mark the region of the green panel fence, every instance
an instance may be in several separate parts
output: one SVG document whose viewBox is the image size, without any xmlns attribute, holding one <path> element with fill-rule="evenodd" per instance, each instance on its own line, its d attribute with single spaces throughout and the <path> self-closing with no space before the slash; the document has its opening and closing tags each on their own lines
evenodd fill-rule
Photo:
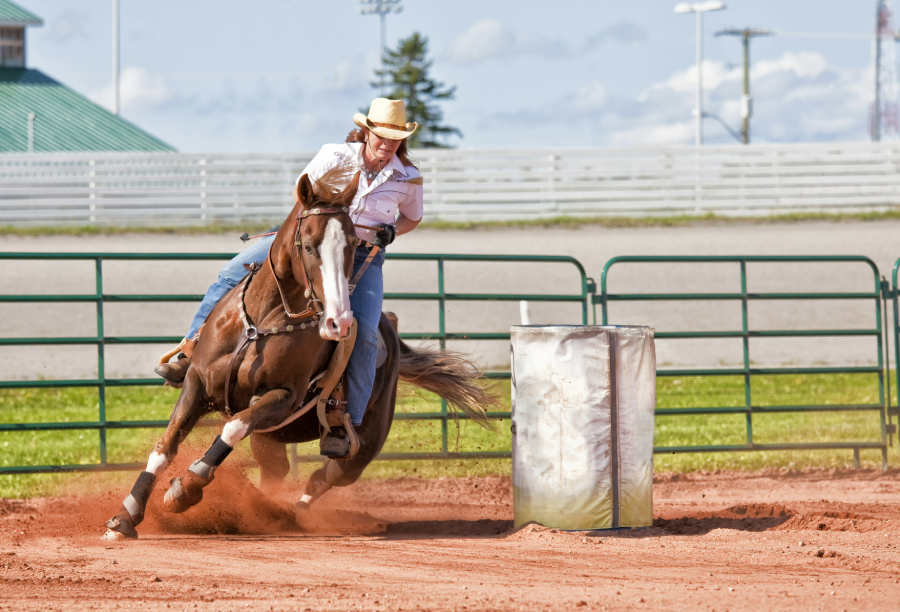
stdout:
<svg viewBox="0 0 900 612">
<path fill-rule="evenodd" d="M 386 293 L 385 300 L 431 301 L 438 306 L 438 329 L 433 332 L 400 334 L 406 340 L 433 340 L 444 346 L 448 340 L 509 340 L 509 332 L 448 332 L 445 318 L 447 302 L 523 301 L 579 304 L 581 323 L 596 322 L 596 313 L 588 310 L 601 304 L 603 325 L 609 323 L 609 306 L 614 302 L 667 301 L 730 301 L 740 303 L 742 328 L 726 331 L 656 331 L 658 339 L 741 339 L 743 351 L 743 367 L 695 369 L 658 369 L 658 376 L 742 376 L 745 402 L 740 406 L 699 406 L 656 409 L 657 416 L 744 414 L 745 444 L 655 447 L 657 453 L 778 450 L 850 449 L 858 465 L 860 449 L 880 449 L 884 464 L 887 460 L 888 435 L 896 431 L 888 420 L 897 410 L 886 410 L 885 369 L 881 299 L 893 298 L 895 357 L 900 362 L 897 283 L 899 260 L 893 271 L 893 291 L 880 282 L 877 268 L 868 258 L 855 256 L 789 257 L 744 256 L 708 257 L 616 257 L 604 266 L 600 295 L 596 295 L 594 284 L 578 261 L 570 257 L 436 254 L 389 254 L 388 259 L 431 262 L 437 267 L 437 285 L 434 290 L 420 293 Z M 106 389 L 113 387 L 161 385 L 159 378 L 107 378 L 104 351 L 106 345 L 176 344 L 181 337 L 153 336 L 109 336 L 104 333 L 104 304 L 118 302 L 198 302 L 203 296 L 190 294 L 106 294 L 103 287 L 103 261 L 171 261 L 228 260 L 232 254 L 27 253 L 0 253 L 0 260 L 80 260 L 93 262 L 94 292 L 85 294 L 37 295 L 0 295 L 0 303 L 93 303 L 96 307 L 96 337 L 66 337 L 0 338 L 0 346 L 57 345 L 95 345 L 97 352 L 97 378 L 85 380 L 0 380 L 0 389 L 90 387 L 98 389 L 98 412 L 96 420 L 59 423 L 0 423 L 0 431 L 96 430 L 99 443 L 99 462 L 87 465 L 24 465 L 0 467 L 0 474 L 140 469 L 144 464 L 118 463 L 107 461 L 107 434 L 110 430 L 165 427 L 164 420 L 107 420 Z M 575 267 L 579 281 L 571 293 L 553 294 L 453 293 L 445 290 L 445 268 L 461 262 L 514 263 L 526 266 L 536 263 Z M 673 263 L 687 265 L 705 263 L 735 263 L 740 267 L 740 291 L 731 293 L 611 293 L 607 278 L 611 267 L 636 263 Z M 877 376 L 880 403 L 808 405 L 761 405 L 753 400 L 753 376 L 783 374 L 837 374 L 841 373 L 869 373 Z M 880 436 L 872 440 L 829 443 L 794 443 L 760 444 L 753 439 L 754 415 L 820 411 L 874 412 L 880 423 Z M 873 337 L 878 351 L 873 360 L 877 365 L 845 367 L 756 367 L 750 357 L 751 338 L 789 338 L 829 336 Z M 874 283 L 872 291 L 819 293 L 800 292 L 754 293 L 747 290 L 747 264 L 759 263 L 854 262 L 868 267 Z M 854 329 L 790 330 L 753 330 L 749 324 L 750 302 L 779 300 L 872 300 L 872 318 Z M 450 452 L 448 445 L 448 422 L 452 417 L 443 403 L 439 412 L 397 413 L 397 420 L 428 420 L 441 422 L 442 439 L 440 453 L 383 453 L 379 459 L 509 458 L 510 452 Z M 490 372 L 489 378 L 509 378 L 509 372 Z M 493 412 L 491 418 L 510 418 L 509 412 Z M 294 456 L 295 462 L 317 459 Z"/>
<path fill-rule="evenodd" d="M 0 467 L 0 474 L 142 469 L 143 463 L 114 463 L 107 461 L 107 434 L 109 430 L 166 427 L 167 420 L 107 420 L 106 388 L 133 386 L 160 386 L 160 378 L 138 378 L 118 379 L 106 377 L 104 348 L 114 344 L 177 344 L 182 338 L 169 336 L 107 336 L 104 332 L 104 304 L 116 302 L 139 302 L 144 303 L 190 301 L 200 301 L 203 296 L 191 294 L 106 294 L 103 287 L 103 261 L 176 261 L 229 260 L 234 254 L 195 254 L 173 253 L 141 254 L 119 253 L 0 253 L 0 260 L 11 261 L 36 260 L 85 260 L 94 262 L 95 292 L 90 294 L 0 295 L 0 303 L 95 303 L 97 336 L 83 337 L 42 337 L 18 338 L 0 337 L 0 346 L 57 345 L 94 345 L 97 349 L 97 375 L 96 379 L 0 381 L 0 389 L 90 387 L 98 388 L 98 412 L 96 421 L 53 423 L 0 423 L 0 431 L 96 430 L 99 437 L 99 462 L 95 464 L 59 465 L 25 465 Z M 509 340 L 509 332 L 485 333 L 447 332 L 445 314 L 447 302 L 522 301 L 572 303 L 580 304 L 582 325 L 588 323 L 588 311 L 595 285 L 586 275 L 583 266 L 574 258 L 562 256 L 474 255 L 448 254 L 388 254 L 387 259 L 432 262 L 437 265 L 437 286 L 434 291 L 419 293 L 385 293 L 385 299 L 427 301 L 437 302 L 439 321 L 438 330 L 430 333 L 402 333 L 401 337 L 408 340 L 435 340 L 443 347 L 448 340 Z M 575 267 L 579 276 L 578 290 L 565 294 L 452 293 L 445 290 L 445 266 L 461 262 L 501 262 L 528 265 L 549 263 Z M 442 451 L 437 453 L 382 453 L 378 459 L 486 458 L 509 457 L 509 452 L 450 452 L 448 448 L 448 421 L 454 418 L 443 401 L 440 412 L 420 413 L 395 413 L 396 420 L 440 420 L 442 429 Z M 509 378 L 509 372 L 490 372 L 488 378 Z M 491 412 L 490 418 L 510 418 L 510 412 Z M 314 460 L 318 457 L 297 457 L 294 451 L 293 462 Z"/>
<path fill-rule="evenodd" d="M 892 417 L 897 417 L 900 423 L 900 303 L 900 288 L 898 288 L 898 269 L 900 269 L 900 257 L 893 266 L 892 275 L 892 280 L 889 286 L 886 280 L 882 282 L 885 298 L 891 300 L 893 315 L 892 335 L 894 344 L 894 366 L 896 397 L 892 394 L 889 387 L 887 392 L 888 425 L 888 432 L 892 435 L 897 433 L 897 423 L 891 423 Z M 897 403 L 892 406 L 892 400 L 896 398 Z"/>
<path fill-rule="evenodd" d="M 741 303 L 742 328 L 726 331 L 656 331 L 656 339 L 710 339 L 727 338 L 742 339 L 743 365 L 737 368 L 677 369 L 657 369 L 657 375 L 663 377 L 690 376 L 743 376 L 744 406 L 704 406 L 681 408 L 657 408 L 656 415 L 696 415 L 745 414 L 746 443 L 742 444 L 656 447 L 655 453 L 712 452 L 780 450 L 848 449 L 853 451 L 855 463 L 859 467 L 859 453 L 861 449 L 877 449 L 881 451 L 883 467 L 887 467 L 888 429 L 885 417 L 885 378 L 883 354 L 882 295 L 878 269 L 870 259 L 860 256 L 630 256 L 613 258 L 605 265 L 601 279 L 601 294 L 594 299 L 602 305 L 602 322 L 607 325 L 609 306 L 612 302 L 667 301 L 733 301 Z M 880 403 L 844 405 L 760 405 L 753 401 L 752 377 L 756 375 L 801 374 L 834 374 L 839 373 L 872 373 L 878 376 Z M 736 263 L 740 269 L 740 293 L 610 293 L 607 278 L 611 267 L 636 263 L 670 263 L 681 264 Z M 761 444 L 754 441 L 753 425 L 754 415 L 780 413 L 817 411 L 871 411 L 877 413 L 880 423 L 880 437 L 869 441 L 789 443 Z M 828 336 L 876 338 L 877 352 L 873 357 L 877 365 L 834 367 L 755 367 L 751 361 L 750 338 L 795 338 Z M 814 262 L 821 263 L 856 262 L 868 266 L 872 274 L 872 292 L 802 292 L 756 293 L 748 291 L 747 263 L 787 263 Z M 752 330 L 749 325 L 749 307 L 752 302 L 773 300 L 870 300 L 873 304 L 871 327 L 852 329 L 826 329 Z M 896 287 L 897 267 L 894 275 Z"/>
</svg>

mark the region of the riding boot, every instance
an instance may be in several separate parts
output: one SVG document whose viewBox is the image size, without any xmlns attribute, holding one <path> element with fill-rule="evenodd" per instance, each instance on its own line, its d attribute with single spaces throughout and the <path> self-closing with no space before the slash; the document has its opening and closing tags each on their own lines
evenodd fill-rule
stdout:
<svg viewBox="0 0 900 612">
<path fill-rule="evenodd" d="M 330 431 L 322 440 L 320 444 L 320 453 L 324 456 L 334 458 L 345 457 L 350 451 L 351 445 L 350 438 L 345 429 L 339 426 L 332 426 Z"/>
<path fill-rule="evenodd" d="M 172 387 L 181 388 L 192 359 L 183 353 L 179 353 L 175 361 L 163 363 L 157 366 L 153 371 L 166 380 Z"/>
</svg>

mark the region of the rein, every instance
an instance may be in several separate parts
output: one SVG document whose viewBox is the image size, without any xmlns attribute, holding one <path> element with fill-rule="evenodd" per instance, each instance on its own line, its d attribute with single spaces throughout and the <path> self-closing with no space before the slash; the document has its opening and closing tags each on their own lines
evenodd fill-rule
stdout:
<svg viewBox="0 0 900 612">
<path fill-rule="evenodd" d="M 300 258 L 305 288 L 304 295 L 308 300 L 306 309 L 299 313 L 292 313 L 286 296 L 275 271 L 270 250 L 267 255 L 267 262 L 280 295 L 285 315 L 293 319 L 308 319 L 296 326 L 291 324 L 285 326 L 260 329 L 251 322 L 247 311 L 244 297 L 252 279 L 261 268 L 261 264 L 255 263 L 249 266 L 249 273 L 238 296 L 240 301 L 240 310 L 239 317 L 244 327 L 237 345 L 230 359 L 225 378 L 225 404 L 226 414 L 231 415 L 229 399 L 231 373 L 238 355 L 261 336 L 292 332 L 297 328 L 304 329 L 315 326 L 322 312 L 321 304 L 310 282 L 300 249 L 303 244 L 300 234 L 300 226 L 303 219 L 312 216 L 347 213 L 349 208 L 342 206 L 318 207 L 305 210 L 297 215 L 294 243 L 292 258 Z M 359 273 L 354 280 L 358 280 Z"/>
</svg>

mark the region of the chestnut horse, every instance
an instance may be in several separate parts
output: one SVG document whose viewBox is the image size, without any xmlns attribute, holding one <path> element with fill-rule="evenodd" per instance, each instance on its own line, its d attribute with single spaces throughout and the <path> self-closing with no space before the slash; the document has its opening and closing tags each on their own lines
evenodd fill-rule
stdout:
<svg viewBox="0 0 900 612">
<path fill-rule="evenodd" d="M 194 462 L 182 477 L 173 479 L 162 503 L 165 511 L 182 512 L 202 501 L 203 490 L 213 479 L 215 470 L 239 441 L 252 434 L 251 449 L 261 469 L 261 489 L 270 490 L 282 482 L 289 469 L 285 444 L 320 439 L 320 423 L 315 409 L 291 420 L 309 401 L 308 392 L 315 376 L 326 369 L 338 341 L 350 332 L 353 317 L 349 309 L 349 280 L 358 239 L 348 211 L 358 186 L 358 172 L 342 191 L 339 186 L 347 184 L 348 171 L 338 168 L 319 178 L 314 188 L 306 174 L 302 176 L 295 191 L 296 206 L 281 226 L 271 246 L 267 262 L 222 298 L 209 316 L 196 347 L 182 389 L 165 432 L 152 451 L 147 466 L 114 517 L 107 522 L 104 540 L 137 539 L 136 527 L 141 523 L 157 478 L 170 464 L 185 438 L 204 414 L 218 410 L 229 419 L 204 457 Z M 357 428 L 359 450 L 349 459 L 327 459 L 323 467 L 313 474 L 297 507 L 298 516 L 331 487 L 351 485 L 381 450 L 391 427 L 399 378 L 447 398 L 451 406 L 488 427 L 484 408 L 497 402 L 477 384 L 478 372 L 464 357 L 455 353 L 409 347 L 400 340 L 394 325 L 383 313 L 379 327 L 387 354 L 377 373 L 362 425 Z M 291 311 L 291 306 L 306 303 L 306 310 L 298 314 Z"/>
</svg>

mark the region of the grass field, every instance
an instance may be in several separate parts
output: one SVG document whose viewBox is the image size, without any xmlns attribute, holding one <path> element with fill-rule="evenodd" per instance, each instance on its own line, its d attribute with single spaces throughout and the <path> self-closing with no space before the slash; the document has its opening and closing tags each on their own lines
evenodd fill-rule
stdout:
<svg viewBox="0 0 900 612">
<path fill-rule="evenodd" d="M 531 220 L 457 222 L 443 221 L 424 221 L 421 227 L 431 229 L 460 230 L 504 228 L 552 227 L 570 228 L 591 225 L 612 228 L 682 227 L 700 224 L 767 224 L 815 221 L 843 222 L 848 221 L 875 221 L 900 219 L 900 211 L 896 210 L 844 213 L 812 212 L 750 217 L 726 216 L 712 213 L 638 217 L 616 216 L 576 217 L 563 216 L 545 219 Z M 184 227 L 106 226 L 93 225 L 73 226 L 0 226 L 0 236 L 116 235 L 135 233 L 150 234 L 219 234 L 247 232 L 251 234 L 266 231 L 272 227 L 272 223 L 265 223 L 233 225 L 210 223 L 204 225 Z"/>
<path fill-rule="evenodd" d="M 753 419 L 754 443 L 880 441 L 880 420 L 877 412 L 824 412 L 757 415 Z M 753 376 L 753 405 L 858 404 L 879 402 L 878 380 L 875 374 Z M 846 450 L 656 454 L 656 471 L 679 471 L 728 469 L 853 467 L 852 451 Z M 99 462 L 99 433 L 91 430 L 0 433 L 0 466 L 90 464 Z M 0 423 L 96 421 L 98 404 L 96 389 L 0 390 Z M 656 417 L 655 445 L 660 447 L 746 443 L 745 415 L 704 415 Z M 658 407 L 743 406 L 744 390 L 741 376 L 660 378 L 658 382 Z M 0 475 L 0 497 L 26 497 L 82 492 L 96 487 L 134 480 L 133 472 L 102 474 Z M 480 460 L 388 461 L 375 462 L 365 473 L 366 478 L 463 476 L 511 473 L 510 461 L 505 459 Z M 107 420 L 166 420 L 177 397 L 177 391 L 160 387 L 112 388 L 107 390 Z M 471 422 L 449 423 L 449 449 L 463 451 L 508 451 L 512 447 L 508 420 L 498 422 L 498 432 L 487 432 Z M 396 420 L 385 450 L 391 452 L 435 452 L 441 449 L 440 422 Z M 144 462 L 161 430 L 109 430 L 107 440 L 108 462 Z M 398 412 L 439 411 L 440 403 L 435 396 L 404 386 L 398 405 Z M 195 441 L 187 453 L 200 454 L 208 445 L 219 428 L 204 428 L 191 435 Z M 861 458 L 864 467 L 881 467 L 880 451 L 862 451 Z M 496 391 L 509 407 L 509 382 L 496 383 Z M 249 444 L 245 441 L 232 456 L 249 460 Z M 891 466 L 900 463 L 896 442 L 888 455 Z M 299 445 L 299 454 L 314 454 L 315 444 Z M 300 473 L 308 473 L 319 464 L 301 464 Z"/>
</svg>

